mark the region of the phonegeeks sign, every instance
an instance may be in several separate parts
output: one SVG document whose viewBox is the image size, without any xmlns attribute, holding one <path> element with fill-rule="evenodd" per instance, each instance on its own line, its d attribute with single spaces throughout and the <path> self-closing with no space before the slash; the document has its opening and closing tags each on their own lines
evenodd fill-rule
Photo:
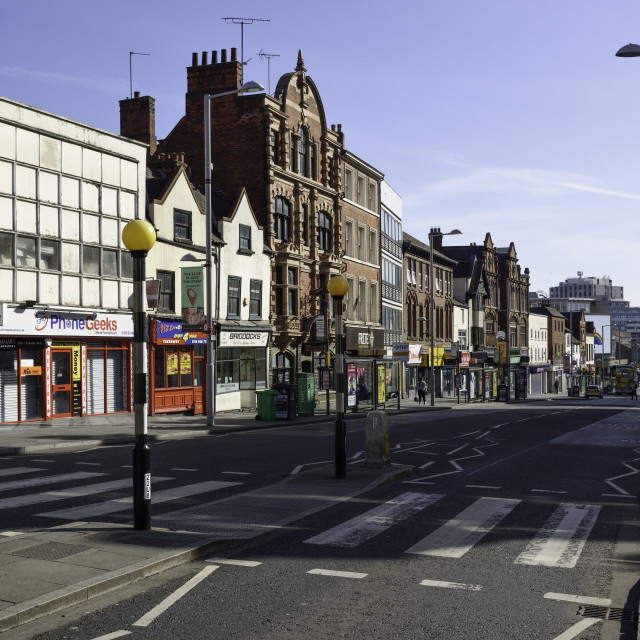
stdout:
<svg viewBox="0 0 640 640">
<path fill-rule="evenodd" d="M 133 318 L 131 314 L 90 313 L 57 311 L 16 308 L 8 308 L 5 304 L 4 309 L 3 325 L 0 329 L 0 333 L 13 335 L 46 336 L 59 337 L 63 336 L 90 337 L 118 337 L 133 338 Z"/>
</svg>

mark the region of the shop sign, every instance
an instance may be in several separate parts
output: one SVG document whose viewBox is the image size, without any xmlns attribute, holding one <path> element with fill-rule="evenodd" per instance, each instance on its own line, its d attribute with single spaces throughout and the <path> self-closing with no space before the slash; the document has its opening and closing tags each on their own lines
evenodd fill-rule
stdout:
<svg viewBox="0 0 640 640">
<path fill-rule="evenodd" d="M 470 364 L 471 355 L 470 352 L 461 352 L 460 355 L 460 366 L 468 367 Z"/>
<path fill-rule="evenodd" d="M 326 349 L 326 343 L 319 341 L 307 341 L 301 345 L 302 347 L 302 355 L 309 355 L 313 352 L 324 352 Z"/>
<path fill-rule="evenodd" d="M 185 331 L 182 322 L 170 320 L 162 320 L 158 319 L 155 323 L 155 340 L 158 345 L 205 345 L 207 341 L 207 334 L 202 332 L 194 331 Z"/>
<path fill-rule="evenodd" d="M 133 337 L 133 314 L 86 313 L 78 312 L 72 312 L 11 308 L 4 305 L 4 321 L 3 332 L 18 335 L 32 335 L 62 337 L 68 336 L 92 338 L 99 337 Z"/>
<path fill-rule="evenodd" d="M 410 345 L 406 343 L 401 344 L 394 344 L 392 348 L 392 356 L 393 360 L 401 362 L 409 362 L 409 347 Z"/>
<path fill-rule="evenodd" d="M 219 337 L 219 347 L 267 347 L 270 334 L 268 331 L 253 330 L 234 330 L 232 331 L 221 331 Z"/>
<path fill-rule="evenodd" d="M 384 330 L 380 328 L 372 329 L 365 327 L 346 327 L 346 351 L 352 351 L 363 352 L 379 350 L 384 350 Z"/>
<path fill-rule="evenodd" d="M 204 307 L 203 267 L 181 267 L 181 304 L 182 316 L 185 324 L 192 325 L 204 325 L 205 320 Z"/>
<path fill-rule="evenodd" d="M 422 347 L 418 344 L 409 344 L 409 355 L 408 364 L 419 364 L 421 361 Z"/>
<path fill-rule="evenodd" d="M 20 368 L 20 375 L 23 376 L 32 376 L 30 375 L 39 376 L 42 374 L 42 366 L 26 366 Z"/>
</svg>

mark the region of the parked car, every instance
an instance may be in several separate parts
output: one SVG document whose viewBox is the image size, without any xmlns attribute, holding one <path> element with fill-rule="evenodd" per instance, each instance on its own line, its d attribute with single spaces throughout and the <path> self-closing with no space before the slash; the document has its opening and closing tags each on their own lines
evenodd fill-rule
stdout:
<svg viewBox="0 0 640 640">
<path fill-rule="evenodd" d="M 585 398 L 589 398 L 593 397 L 602 398 L 603 394 L 602 389 L 597 385 L 588 385 L 586 388 Z"/>
</svg>

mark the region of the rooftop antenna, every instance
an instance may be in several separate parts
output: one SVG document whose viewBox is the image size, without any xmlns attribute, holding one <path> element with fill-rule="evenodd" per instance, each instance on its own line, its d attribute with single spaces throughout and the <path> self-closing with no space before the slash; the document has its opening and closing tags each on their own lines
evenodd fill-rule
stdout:
<svg viewBox="0 0 640 640">
<path fill-rule="evenodd" d="M 130 58 L 130 98 L 133 98 L 132 81 L 132 56 L 135 55 L 140 55 L 149 56 L 152 54 L 144 53 L 140 53 L 131 51 L 129 52 Z"/>
<path fill-rule="evenodd" d="M 243 81 L 244 65 L 244 55 L 243 51 L 244 47 L 244 24 L 252 24 L 255 22 L 269 22 L 269 19 L 249 18 L 241 18 L 229 17 L 227 18 L 223 18 L 225 21 L 241 25 L 241 71 L 242 75 L 241 78 L 241 82 Z"/>
<path fill-rule="evenodd" d="M 278 57 L 280 57 L 280 54 L 275 54 L 265 53 L 261 48 L 261 51 L 256 55 L 262 59 L 266 58 L 268 62 L 268 93 L 271 94 L 270 85 L 270 62 L 271 58 Z"/>
</svg>

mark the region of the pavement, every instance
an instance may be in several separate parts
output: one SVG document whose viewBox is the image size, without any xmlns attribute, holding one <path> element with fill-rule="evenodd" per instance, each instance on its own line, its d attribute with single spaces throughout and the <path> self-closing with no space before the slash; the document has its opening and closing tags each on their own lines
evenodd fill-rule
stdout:
<svg viewBox="0 0 640 640">
<path fill-rule="evenodd" d="M 173 567 L 217 551 L 237 541 L 250 539 L 277 527 L 283 527 L 299 519 L 412 473 L 412 467 L 396 464 L 372 466 L 350 462 L 346 479 L 335 479 L 333 465 L 319 465 L 269 486 L 155 517 L 151 531 L 140 531 L 117 524 L 94 522 L 72 522 L 58 526 L 20 531 L 0 531 L 0 633 L 50 613 L 79 603 Z M 133 444 L 134 414 L 112 415 L 4 425 L 0 425 L 0 456 L 7 457 L 46 452 L 61 452 L 129 442 Z M 148 440 L 181 439 L 282 426 L 282 421 L 257 421 L 253 410 L 216 415 L 214 428 L 206 426 L 206 417 L 170 414 L 148 418 Z M 435 406 L 418 407 L 413 398 L 393 399 L 386 408 L 389 418 L 396 413 L 451 410 L 469 408 L 504 409 L 505 403 L 468 403 L 452 398 L 436 399 Z M 335 414 L 326 415 L 326 407 L 319 406 L 316 415 L 296 418 L 296 423 L 301 424 L 335 420 Z M 571 400 L 563 395 L 551 395 L 528 400 Z M 365 412 L 345 414 L 347 420 L 367 417 Z"/>
</svg>

